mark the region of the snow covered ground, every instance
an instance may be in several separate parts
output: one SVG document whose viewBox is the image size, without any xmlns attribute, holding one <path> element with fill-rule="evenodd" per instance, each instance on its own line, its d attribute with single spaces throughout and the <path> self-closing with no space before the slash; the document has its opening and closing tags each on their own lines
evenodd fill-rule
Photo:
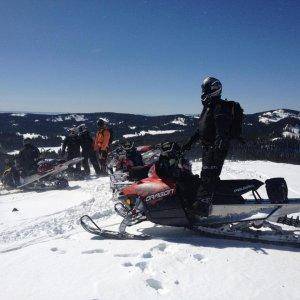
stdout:
<svg viewBox="0 0 300 300">
<path fill-rule="evenodd" d="M 152 235 L 153 239 L 145 241 L 131 241 L 101 240 L 85 232 L 78 223 L 79 217 L 84 214 L 90 214 L 101 225 L 115 230 L 120 219 L 114 214 L 108 178 L 99 178 L 85 181 L 71 182 L 72 189 L 65 191 L 30 192 L 9 194 L 2 191 L 0 195 L 0 299 L 132 299 L 295 299 L 300 299 L 300 255 L 299 250 L 269 245 L 255 244 L 202 237 L 184 229 L 156 226 L 146 222 L 131 228 L 131 232 L 142 232 Z M 270 177 L 282 176 L 287 179 L 290 197 L 300 197 L 300 185 L 299 180 L 300 166 L 259 161 L 227 162 L 224 167 L 223 178 L 255 178 L 264 180 Z M 194 172 L 199 172 L 202 163 L 193 163 Z M 13 208 L 18 208 L 17 212 L 12 212 Z"/>
</svg>

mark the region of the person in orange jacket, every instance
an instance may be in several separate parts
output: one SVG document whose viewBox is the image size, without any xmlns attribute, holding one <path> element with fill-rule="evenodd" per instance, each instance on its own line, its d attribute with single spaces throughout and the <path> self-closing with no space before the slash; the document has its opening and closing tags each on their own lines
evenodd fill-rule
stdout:
<svg viewBox="0 0 300 300">
<path fill-rule="evenodd" d="M 98 130 L 95 137 L 94 142 L 94 149 L 98 155 L 97 154 L 102 174 L 106 174 L 106 167 L 107 157 L 109 146 L 111 141 L 111 137 L 110 130 L 108 129 L 106 124 L 103 119 L 100 118 L 97 122 Z"/>
</svg>

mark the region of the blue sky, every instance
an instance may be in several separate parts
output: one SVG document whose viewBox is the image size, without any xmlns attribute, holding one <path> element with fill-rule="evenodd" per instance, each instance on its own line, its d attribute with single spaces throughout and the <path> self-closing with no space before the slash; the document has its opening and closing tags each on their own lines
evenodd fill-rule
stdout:
<svg viewBox="0 0 300 300">
<path fill-rule="evenodd" d="M 239 101 L 248 113 L 277 108 L 300 109 L 300 54 L 300 1 L 255 0 L 249 1 L 232 0 L 220 1 L 158 0 L 146 1 L 124 0 L 120 1 L 68 0 L 11 0 L 0 2 L 0 111 L 88 112 L 107 111 L 152 114 L 179 113 L 197 113 L 201 110 L 200 97 L 200 84 L 204 76 L 213 74 L 223 82 L 224 97 Z"/>
</svg>

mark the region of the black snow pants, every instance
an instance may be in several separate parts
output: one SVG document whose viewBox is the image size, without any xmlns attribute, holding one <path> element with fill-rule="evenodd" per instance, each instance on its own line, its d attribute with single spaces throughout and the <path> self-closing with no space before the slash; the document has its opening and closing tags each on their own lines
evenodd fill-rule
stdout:
<svg viewBox="0 0 300 300">
<path fill-rule="evenodd" d="M 67 159 L 68 161 L 75 158 L 80 157 L 80 152 L 68 152 L 67 155 Z M 75 167 L 75 168 L 73 166 L 69 166 L 68 168 L 70 171 L 75 169 L 76 173 L 77 172 L 80 172 L 81 170 L 81 166 L 80 162 L 76 164 Z"/>
<path fill-rule="evenodd" d="M 216 185 L 220 179 L 220 175 L 223 167 L 224 162 L 228 152 L 228 148 L 221 149 L 215 150 L 214 147 L 210 146 L 203 146 L 202 151 L 202 164 L 201 177 L 203 188 L 206 192 L 211 193 L 213 193 Z"/>
<path fill-rule="evenodd" d="M 91 151 L 87 152 L 83 152 L 82 155 L 83 158 L 82 165 L 86 174 L 89 175 L 90 173 L 90 171 L 89 160 L 93 166 L 94 169 L 96 174 L 99 175 L 100 173 L 100 169 L 98 161 L 96 155 L 95 151 Z"/>
</svg>

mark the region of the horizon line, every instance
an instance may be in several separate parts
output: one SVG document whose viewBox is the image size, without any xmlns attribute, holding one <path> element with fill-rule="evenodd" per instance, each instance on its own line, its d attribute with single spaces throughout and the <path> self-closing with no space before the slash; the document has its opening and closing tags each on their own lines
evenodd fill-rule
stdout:
<svg viewBox="0 0 300 300">
<path fill-rule="evenodd" d="M 13 114 L 21 114 L 48 115 L 58 115 L 79 114 L 109 114 L 107 113 L 114 114 L 124 114 L 131 115 L 152 116 L 161 116 L 178 115 L 193 116 L 198 115 L 202 112 L 199 109 L 199 113 L 171 113 L 155 114 L 135 113 L 121 112 L 105 111 L 99 112 L 101 111 L 89 112 L 44 112 L 36 111 L 38 112 L 32 111 L 24 111 L 18 110 L 20 111 L 14 110 L 6 110 L 4 111 L 0 111 L 1 115 L 2 113 Z M 275 109 L 265 110 L 252 113 L 248 113 L 248 115 L 262 113 L 279 110 L 287 110 L 300 112 L 300 110 L 288 108 L 277 108 Z"/>
</svg>

